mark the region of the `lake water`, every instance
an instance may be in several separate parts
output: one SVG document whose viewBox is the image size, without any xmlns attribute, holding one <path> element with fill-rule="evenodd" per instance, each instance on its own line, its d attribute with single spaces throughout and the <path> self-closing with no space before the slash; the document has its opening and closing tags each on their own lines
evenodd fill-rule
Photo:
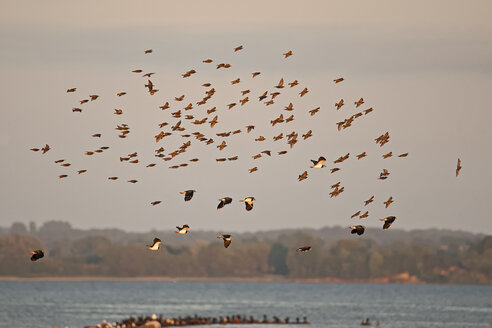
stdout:
<svg viewBox="0 0 492 328">
<path fill-rule="evenodd" d="M 144 314 L 161 314 L 172 317 L 198 314 L 202 316 L 225 316 L 235 314 L 251 315 L 260 318 L 266 313 L 270 318 L 275 315 L 281 318 L 290 317 L 291 321 L 298 317 L 307 316 L 311 327 L 360 327 L 361 320 L 368 317 L 372 321 L 379 320 L 382 327 L 492 327 L 492 286 L 410 285 L 393 284 L 301 283 L 232 282 L 85 282 L 0 282 L 0 327 L 21 328 L 46 328 L 54 325 L 76 327 L 99 323 L 104 319 L 110 322 Z M 241 327 L 266 327 L 261 325 L 241 325 Z"/>
</svg>

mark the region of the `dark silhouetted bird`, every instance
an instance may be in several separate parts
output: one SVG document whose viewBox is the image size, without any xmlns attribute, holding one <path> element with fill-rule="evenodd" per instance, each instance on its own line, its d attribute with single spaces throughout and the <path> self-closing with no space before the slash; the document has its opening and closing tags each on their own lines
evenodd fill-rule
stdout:
<svg viewBox="0 0 492 328">
<path fill-rule="evenodd" d="M 232 198 L 229 197 L 219 198 L 220 203 L 218 204 L 217 209 L 221 209 L 222 208 L 226 205 L 231 203 L 232 202 Z"/>
<path fill-rule="evenodd" d="M 223 234 L 225 235 L 217 236 L 217 238 L 222 238 L 224 242 L 224 247 L 227 248 L 230 246 L 231 242 L 231 235 L 227 234 Z"/>
<path fill-rule="evenodd" d="M 29 253 L 33 256 L 31 256 L 31 261 L 36 261 L 44 257 L 44 252 L 41 250 L 36 250 Z"/>
<path fill-rule="evenodd" d="M 197 190 L 189 190 L 185 191 L 179 193 L 186 195 L 185 196 L 184 200 L 186 201 L 190 201 L 191 200 L 193 196 L 196 191 Z"/>
<path fill-rule="evenodd" d="M 388 217 L 380 219 L 380 221 L 384 221 L 383 230 L 385 230 L 389 228 L 396 219 L 396 217 L 394 216 L 388 216 Z"/>
<path fill-rule="evenodd" d="M 365 226 L 361 225 L 350 226 L 351 231 L 351 235 L 352 234 L 362 235 L 363 234 L 365 230 Z"/>
</svg>

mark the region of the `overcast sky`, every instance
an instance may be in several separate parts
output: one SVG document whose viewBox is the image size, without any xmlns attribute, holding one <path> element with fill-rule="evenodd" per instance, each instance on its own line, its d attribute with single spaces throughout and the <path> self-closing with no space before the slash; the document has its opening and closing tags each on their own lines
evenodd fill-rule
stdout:
<svg viewBox="0 0 492 328">
<path fill-rule="evenodd" d="M 413 229 L 436 227 L 492 233 L 491 205 L 492 81 L 492 5 L 491 1 L 172 1 L 117 1 L 2 1 L 0 16 L 0 180 L 0 225 L 5 226 L 15 221 L 65 220 L 77 227 L 120 227 L 127 230 L 171 229 L 186 222 L 194 229 L 225 231 L 249 231 L 283 228 L 362 224 L 381 227 L 380 217 L 397 215 L 396 228 Z M 170 113 L 202 99 L 207 81 L 218 91 L 206 105 L 196 106 L 190 113 L 199 119 L 207 116 L 205 110 L 216 106 L 219 123 L 212 130 L 209 125 L 195 125 L 182 118 L 187 134 L 198 130 L 216 141 L 209 147 L 193 138 L 187 152 L 166 163 L 152 155 L 162 145 L 168 153 L 188 140 L 175 133 L 156 144 L 154 138 L 161 122 L 177 123 Z M 266 106 L 256 98 L 267 89 L 272 93 L 281 77 L 287 81 L 300 80 L 298 87 L 282 89 L 273 106 Z M 374 107 L 375 111 L 356 120 L 350 128 L 337 132 L 336 123 L 356 113 L 354 102 L 363 96 L 365 103 L 360 109 Z M 148 80 L 130 71 L 135 69 L 157 73 L 151 78 L 159 92 L 151 97 L 143 86 Z M 284 139 L 273 143 L 272 136 L 298 131 L 300 140 L 291 151 Z M 242 133 L 225 139 L 229 146 L 220 152 L 215 146 L 223 140 L 214 134 L 242 128 Z M 240 90 L 251 89 L 248 104 L 228 110 L 226 105 L 242 98 Z M 117 138 L 116 124 L 127 123 L 132 131 L 126 139 Z M 248 196 L 256 196 L 255 208 L 249 213 L 238 200 Z M 330 186 L 339 181 L 346 189 L 339 197 L 329 198 Z M 310 160 L 326 156 L 328 168 L 312 170 Z M 271 126 L 270 121 L 283 113 L 284 117 L 295 114 L 295 121 Z M 120 163 L 119 157 L 137 151 L 139 164 Z M 375 144 L 374 139 L 388 130 L 391 141 L 382 148 Z M 190 188 L 198 191 L 192 201 L 185 203 L 179 192 Z M 218 197 L 231 196 L 234 202 L 217 212 Z M 53 148 L 45 155 L 28 150 L 48 143 Z M 381 155 L 391 151 L 395 155 L 409 151 L 409 157 L 382 159 Z M 90 157 L 83 153 L 107 145 L 111 149 Z M 215 158 L 239 155 L 237 162 L 216 163 Z M 368 219 L 349 219 L 358 210 L 369 211 Z M 376 180 L 384 167 L 392 173 L 386 181 Z M 264 150 L 271 150 L 273 155 L 254 160 L 252 156 Z M 332 161 L 350 152 L 350 159 L 336 166 Z M 458 157 L 464 166 L 458 179 L 454 176 Z M 101 95 L 96 101 L 78 105 L 91 94 Z M 343 97 L 346 105 L 338 112 L 333 105 Z M 53 162 L 61 158 L 72 164 L 68 169 Z M 167 167 L 185 162 L 191 165 L 174 171 Z M 215 69 L 215 63 L 231 63 L 231 69 Z M 198 72 L 185 80 L 180 75 L 193 68 Z M 308 179 L 299 183 L 296 177 L 307 169 Z M 396 200 L 387 210 L 382 203 L 391 196 Z M 304 141 L 300 136 L 311 129 L 314 137 Z M 245 134 L 245 125 L 257 125 L 253 133 Z M 164 112 L 158 108 L 168 100 L 172 107 Z M 364 201 L 374 194 L 375 202 L 364 208 Z M 354 157 L 365 150 L 369 156 L 359 161 Z M 320 111 L 312 118 L 307 111 L 320 106 Z M 285 60 L 281 54 L 291 49 L 294 55 Z M 306 86 L 310 92 L 302 98 L 297 94 Z M 282 109 L 291 102 L 295 105 L 292 113 Z M 253 141 L 261 134 L 268 139 L 262 143 Z M 124 115 L 113 115 L 114 108 L 122 108 Z M 180 103 L 173 99 L 185 93 L 186 99 Z M 260 170 L 250 175 L 247 170 L 256 165 Z M 83 113 L 72 113 L 73 106 L 83 108 Z M 333 79 L 344 76 L 345 81 L 335 85 Z M 233 48 L 243 44 L 244 50 L 234 53 Z M 150 206 L 153 200 L 163 200 L 159 206 Z M 234 86 L 229 82 L 239 77 L 242 81 Z M 340 167 L 341 171 L 330 174 L 331 167 Z M 276 155 L 280 150 L 290 150 L 285 156 Z M 144 49 L 154 49 L 153 54 L 144 55 Z M 253 80 L 250 72 L 263 72 Z M 65 93 L 71 87 L 77 87 L 76 93 Z M 80 169 L 89 170 L 81 176 L 75 172 Z M 208 58 L 215 60 L 213 64 L 201 63 Z M 128 93 L 122 97 L 115 96 L 120 90 Z M 145 168 L 148 163 L 158 163 L 154 168 Z M 100 139 L 90 137 L 95 133 L 103 134 Z M 106 180 L 110 176 L 121 177 L 116 181 Z M 201 160 L 195 164 L 188 160 L 197 157 Z M 59 174 L 68 174 L 67 179 L 58 179 Z M 137 178 L 136 185 L 125 182 Z"/>
</svg>

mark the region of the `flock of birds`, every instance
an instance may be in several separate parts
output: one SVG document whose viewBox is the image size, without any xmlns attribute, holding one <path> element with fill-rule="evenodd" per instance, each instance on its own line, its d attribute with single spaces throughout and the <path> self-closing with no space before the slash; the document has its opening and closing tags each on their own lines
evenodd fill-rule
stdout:
<svg viewBox="0 0 492 328">
<path fill-rule="evenodd" d="M 216 148 L 220 151 L 229 146 L 225 138 L 242 133 L 241 129 L 215 133 L 221 140 L 216 142 L 211 136 L 198 131 L 190 133 L 183 132 L 190 128 L 190 124 L 197 126 L 208 123 L 211 130 L 220 122 L 217 113 L 220 109 L 216 106 L 206 110 L 207 115 L 201 118 L 196 118 L 192 110 L 204 105 L 216 94 L 216 90 L 211 83 L 204 83 L 205 96 L 195 104 L 191 103 L 171 113 L 174 122 L 162 122 L 157 125 L 161 130 L 154 138 L 156 143 L 166 140 L 173 135 L 188 139 L 178 148 L 168 152 L 163 146 L 155 149 L 155 157 L 165 162 L 173 160 L 188 150 L 192 143 L 189 138 L 193 137 L 206 145 L 216 144 Z M 273 86 L 274 91 L 266 90 L 257 96 L 259 102 L 267 106 L 275 104 L 283 88 L 294 88 L 300 84 L 298 80 L 286 83 L 282 77 L 277 84 Z M 287 146 L 291 149 L 296 145 L 299 140 L 306 140 L 313 136 L 313 131 L 309 130 L 304 133 L 293 131 L 289 133 L 283 132 L 270 138 L 275 142 L 285 138 Z M 295 119 L 293 102 L 283 107 L 286 114 L 282 113 L 277 117 L 270 121 L 272 127 L 278 124 L 287 124 Z M 370 113 L 375 110 L 371 107 L 353 114 L 342 121 L 336 123 L 337 130 L 340 131 L 351 127 L 355 120 Z M 240 91 L 242 99 L 225 105 L 229 111 L 236 106 L 243 106 L 254 98 L 250 89 Z M 150 79 L 156 73 L 150 72 L 141 75 L 148 80 L 144 85 L 150 95 L 154 95 L 160 91 Z M 119 157 L 119 161 L 134 164 L 139 164 L 138 151 Z M 131 131 L 129 124 L 121 123 L 116 126 L 119 138 L 127 138 Z M 326 168 L 327 159 L 321 155 L 317 160 L 311 160 L 312 164 L 311 169 L 321 169 Z M 373 140 L 381 147 L 388 143 L 391 137 L 388 131 Z M 331 186 L 330 197 L 336 197 L 345 191 L 339 182 Z M 365 230 L 365 225 L 357 224 L 349 227 L 351 234 L 362 235 Z M 252 195 L 239 201 L 244 202 L 246 211 L 252 211 L 255 199 Z M 232 203 L 232 197 L 225 197 L 218 199 L 217 211 Z M 147 250 L 156 251 L 162 247 L 162 241 L 156 237 L 151 245 L 147 245 Z M 379 219 L 384 222 L 383 230 L 388 229 L 396 219 L 395 215 Z M 231 234 L 222 234 L 216 237 L 222 240 L 226 249 L 231 245 Z M 191 189 L 179 193 L 184 194 L 184 201 L 191 201 L 197 190 Z M 272 156 L 273 150 L 264 150 L 251 156 L 255 160 L 265 156 Z M 97 149 L 84 152 L 88 156 L 92 156 L 110 149 L 106 145 Z M 169 166 L 170 169 L 178 169 L 200 160 L 193 158 L 186 162 Z M 31 260 L 35 261 L 44 257 L 43 249 L 31 252 Z M 359 210 L 350 217 L 363 219 L 369 217 L 369 212 Z M 100 96 L 92 93 L 88 98 L 79 101 L 80 105 L 97 100 Z M 181 227 L 177 226 L 176 234 L 188 234 L 190 226 L 186 224 Z M 235 161 L 240 157 L 236 156 L 215 158 L 216 162 Z M 47 153 L 52 149 L 47 143 L 43 148 L 30 148 L 35 152 Z M 379 180 L 387 180 L 391 172 L 384 168 L 379 175 Z M 350 158 L 350 152 L 334 160 L 334 164 L 339 164 Z M 70 167 L 71 163 L 59 158 L 53 162 L 64 167 Z M 299 87 L 298 97 L 304 97 L 310 90 L 306 87 Z M 343 98 L 334 104 L 337 111 L 347 104 Z M 299 182 L 308 179 L 308 171 L 306 170 L 297 176 Z M 182 78 L 187 78 L 198 72 L 194 68 L 182 74 Z M 215 69 L 228 69 L 232 66 L 227 63 L 218 63 Z M 297 248 L 297 252 L 308 252 L 312 249 L 310 245 Z M 365 103 L 363 97 L 354 102 L 356 110 Z M 260 144 L 268 138 L 261 135 L 252 139 Z M 320 106 L 308 111 L 310 116 L 316 115 L 320 111 Z M 171 108 L 169 101 L 158 107 L 163 111 Z M 175 103 L 180 103 L 186 98 L 184 94 L 174 98 Z M 384 203 L 387 209 L 394 201 L 391 195 Z M 255 125 L 246 125 L 246 133 L 250 133 L 255 129 Z M 366 151 L 356 155 L 357 160 L 361 160 L 367 156 Z M 291 50 L 282 54 L 285 60 L 294 54 Z M 459 158 L 455 174 L 458 176 L 461 169 L 461 161 Z M 115 108 L 114 115 L 124 115 L 123 109 Z M 233 85 L 239 84 L 242 80 L 239 77 L 229 82 Z M 372 195 L 368 200 L 364 201 L 364 206 L 369 205 L 375 199 Z M 391 151 L 381 156 L 384 160 L 394 155 Z M 334 84 L 342 83 L 345 79 L 341 77 L 333 80 Z M 79 107 L 74 107 L 71 112 L 80 113 L 84 110 Z M 282 150 L 277 152 L 277 157 L 286 154 L 289 150 Z M 255 166 L 247 170 L 251 173 L 257 172 L 259 167 Z M 124 97 L 127 93 L 123 91 L 116 93 L 116 97 Z M 328 168 L 332 174 L 340 170 L 339 167 Z M 71 94 L 76 92 L 78 88 L 70 88 L 65 91 Z M 87 173 L 87 169 L 81 169 L 76 171 L 78 175 Z M 203 64 L 210 64 L 215 61 L 211 59 L 204 59 Z M 102 133 L 94 133 L 92 138 L 102 138 Z M 153 206 L 160 204 L 161 200 L 156 200 L 149 203 Z M 243 50 L 242 45 L 234 48 L 234 53 Z M 253 80 L 262 72 L 251 72 Z M 143 73 L 142 69 L 135 69 L 131 72 L 137 74 Z M 396 155 L 401 158 L 408 157 L 408 152 Z M 136 184 L 138 179 L 128 179 L 128 183 Z M 66 179 L 69 174 L 60 174 L 59 179 Z M 119 180 L 118 176 L 109 176 L 108 180 Z M 147 168 L 155 167 L 158 163 L 148 163 Z M 153 49 L 147 49 L 144 54 L 153 54 Z"/>
</svg>

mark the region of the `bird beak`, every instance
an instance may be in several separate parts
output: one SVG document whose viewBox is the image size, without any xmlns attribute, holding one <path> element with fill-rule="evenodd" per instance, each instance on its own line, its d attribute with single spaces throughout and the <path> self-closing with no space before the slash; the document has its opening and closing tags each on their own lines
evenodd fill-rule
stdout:
<svg viewBox="0 0 492 328">
<path fill-rule="evenodd" d="M 33 252 L 30 252 L 31 255 L 35 254 L 35 252 L 31 251 Z"/>
</svg>

